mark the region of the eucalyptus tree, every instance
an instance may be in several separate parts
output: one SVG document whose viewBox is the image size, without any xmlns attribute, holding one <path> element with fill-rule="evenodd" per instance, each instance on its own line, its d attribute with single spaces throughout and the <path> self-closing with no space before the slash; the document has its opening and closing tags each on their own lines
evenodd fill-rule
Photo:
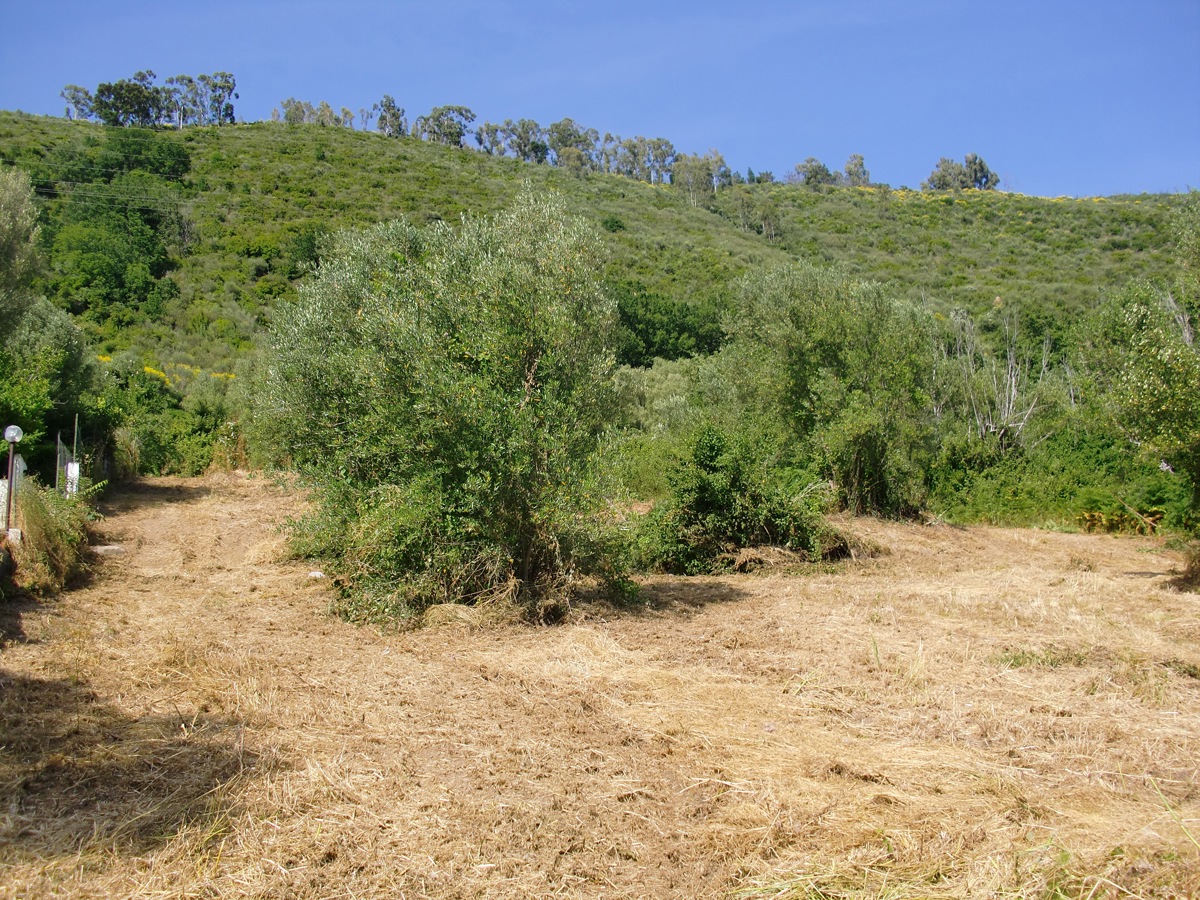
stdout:
<svg viewBox="0 0 1200 900">
<path fill-rule="evenodd" d="M 675 157 L 675 150 L 673 144 L 665 138 L 653 138 L 648 141 L 647 145 L 648 167 L 651 179 L 656 183 L 663 184 L 669 182 L 671 175 L 671 170 Z"/>
<path fill-rule="evenodd" d="M 495 155 L 501 156 L 505 155 L 506 149 L 504 126 L 500 124 L 486 121 L 475 129 L 475 139 L 481 151 L 490 156 Z"/>
<path fill-rule="evenodd" d="M 163 124 L 172 124 L 180 128 L 188 124 L 231 124 L 235 121 L 234 100 L 239 98 L 234 77 L 230 72 L 221 71 L 197 76 L 181 75 L 172 76 L 160 87 L 155 85 L 156 75 L 152 70 L 141 70 L 129 78 L 99 84 L 94 93 L 77 85 L 67 85 L 60 94 L 68 104 L 68 117 L 84 119 L 96 118 L 106 125 L 148 127 Z"/>
<path fill-rule="evenodd" d="M 177 128 L 181 129 L 188 124 L 198 124 L 204 111 L 197 81 L 190 75 L 182 74 L 169 77 L 165 82 L 166 108 Z"/>
<path fill-rule="evenodd" d="M 408 126 L 404 108 L 398 106 L 391 95 L 385 94 L 380 102 L 374 105 L 373 109 L 378 115 L 377 130 L 388 137 L 405 137 L 408 131 Z"/>
<path fill-rule="evenodd" d="M 1191 481 L 1193 511 L 1200 513 L 1200 378 L 1200 345 L 1197 341 L 1197 316 L 1200 304 L 1200 193 L 1193 192 L 1174 220 L 1178 268 L 1173 283 L 1133 283 L 1106 303 L 1098 315 L 1097 339 L 1089 351 L 1092 374 L 1104 390 L 1108 409 L 1120 430 L 1143 455 L 1159 460 L 1165 468 L 1181 473 Z"/>
<path fill-rule="evenodd" d="M 721 153 L 714 149 L 703 156 L 687 154 L 677 154 L 674 159 L 671 174 L 671 185 L 685 191 L 691 205 L 698 206 L 708 203 L 715 195 L 718 189 L 732 184 L 732 175 Z"/>
<path fill-rule="evenodd" d="M 506 149 L 512 151 L 516 158 L 527 162 L 542 163 L 547 161 L 550 148 L 546 140 L 546 133 L 535 120 L 525 118 L 514 121 L 508 118 L 501 128 Z"/>
<path fill-rule="evenodd" d="M 461 148 L 466 137 L 470 132 L 470 125 L 476 118 L 474 112 L 467 107 L 459 105 L 436 106 L 428 115 L 419 117 L 414 124 L 413 134 L 431 142 Z"/>
<path fill-rule="evenodd" d="M 239 98 L 236 88 L 236 80 L 230 72 L 218 71 L 211 74 L 202 74 L 196 77 L 203 90 L 205 104 L 206 123 L 216 125 L 233 124 L 235 120 L 235 113 L 232 101 Z"/>
<path fill-rule="evenodd" d="M 863 154 L 852 154 L 848 159 L 844 168 L 844 183 L 850 186 L 868 186 L 870 182 L 870 174 L 865 165 Z"/>
<path fill-rule="evenodd" d="M 92 93 L 86 88 L 72 84 L 65 86 L 60 95 L 67 104 L 65 112 L 68 119 L 88 120 L 94 115 Z"/>
<path fill-rule="evenodd" d="M 966 189 L 991 190 L 999 184 L 999 176 L 990 169 L 981 157 L 973 153 L 968 153 L 962 163 L 945 157 L 941 158 L 932 173 L 922 184 L 922 190 L 962 190 Z"/>
<path fill-rule="evenodd" d="M 570 168 L 591 167 L 596 163 L 595 158 L 600 137 L 596 129 L 585 129 L 569 118 L 565 118 L 548 126 L 546 133 L 546 140 L 553 155 L 556 165 L 565 165 Z"/>
<path fill-rule="evenodd" d="M 839 175 L 831 170 L 819 160 L 811 156 L 795 166 L 795 179 L 808 188 L 815 189 L 824 186 L 833 186 L 839 183 Z"/>
</svg>

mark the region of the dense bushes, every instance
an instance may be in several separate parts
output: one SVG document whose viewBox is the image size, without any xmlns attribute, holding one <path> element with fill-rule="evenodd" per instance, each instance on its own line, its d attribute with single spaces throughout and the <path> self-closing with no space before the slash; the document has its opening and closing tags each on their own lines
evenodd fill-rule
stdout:
<svg viewBox="0 0 1200 900">
<path fill-rule="evenodd" d="M 765 449 L 762 436 L 730 435 L 712 424 L 701 425 L 689 440 L 686 451 L 667 472 L 671 495 L 648 514 L 638 530 L 636 560 L 643 568 L 683 574 L 702 574 L 733 566 L 736 551 L 748 547 L 769 546 L 785 548 L 809 558 L 820 557 L 822 536 L 831 531 L 824 523 L 825 486 L 806 472 L 794 472 L 776 467 Z"/>
<path fill-rule="evenodd" d="M 642 367 L 651 365 L 655 359 L 672 360 L 691 356 L 711 354 L 719 348 L 723 337 L 720 321 L 720 312 L 709 302 L 680 302 L 650 294 L 642 284 L 621 283 L 610 288 L 610 293 L 616 296 L 620 325 L 617 336 L 617 359 L 624 365 Z"/>
<path fill-rule="evenodd" d="M 103 388 L 97 403 L 109 414 L 112 422 L 110 450 L 114 465 L 113 475 L 123 478 L 144 474 L 200 475 L 214 463 L 214 455 L 236 443 L 238 430 L 228 393 L 229 376 L 219 377 L 200 371 L 172 370 L 173 380 L 166 372 L 142 365 L 136 357 L 128 354 L 111 362 L 105 369 Z M 236 453 L 222 458 L 227 464 L 241 461 Z"/>
<path fill-rule="evenodd" d="M 919 510 L 925 498 L 925 468 L 935 443 L 932 318 L 927 313 L 889 297 L 880 285 L 855 279 L 845 271 L 800 264 L 748 275 L 739 283 L 737 300 L 728 325 L 730 344 L 725 356 L 728 375 L 752 415 L 779 423 L 790 436 L 794 462 L 814 465 L 834 483 L 840 501 L 851 510 L 896 514 Z"/>
</svg>

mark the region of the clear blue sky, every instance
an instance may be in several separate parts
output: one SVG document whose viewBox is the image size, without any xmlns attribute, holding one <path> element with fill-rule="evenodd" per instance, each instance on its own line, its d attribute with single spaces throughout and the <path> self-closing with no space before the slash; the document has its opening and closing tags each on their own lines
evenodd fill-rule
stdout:
<svg viewBox="0 0 1200 900">
<path fill-rule="evenodd" d="M 340 0 L 209 0 L 193 3 L 139 0 L 0 0 L 0 109 L 63 115 L 59 91 L 70 82 L 90 88 L 150 68 L 160 76 L 230 70 L 239 82 L 238 119 L 263 120 L 288 96 L 358 110 L 391 93 L 412 119 L 442 103 L 469 105 L 482 121 L 527 117 L 546 125 L 567 116 L 602 133 L 667 137 L 684 152 L 721 151 L 732 168 L 785 174 L 809 155 L 839 169 L 851 153 L 863 153 L 873 179 L 916 188 L 941 157 L 977 152 L 1002 176 L 1001 188 L 1047 196 L 1179 191 L 1200 186 L 1200 0 L 766 0 L 666 2 L 555 0 Z"/>
</svg>

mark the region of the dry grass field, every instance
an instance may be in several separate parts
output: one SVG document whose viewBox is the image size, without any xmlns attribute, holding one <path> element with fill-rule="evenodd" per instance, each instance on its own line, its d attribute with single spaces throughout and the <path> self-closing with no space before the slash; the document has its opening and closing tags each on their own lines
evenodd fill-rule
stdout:
<svg viewBox="0 0 1200 900">
<path fill-rule="evenodd" d="M 516 898 L 1099 898 L 1200 897 L 1200 596 L 1173 585 L 1181 559 L 1154 539 L 854 521 L 843 524 L 882 553 L 828 571 L 648 581 L 645 610 L 576 606 L 565 625 L 484 624 L 467 612 L 440 609 L 427 629 L 388 635 L 328 616 L 328 583 L 286 557 L 277 526 L 296 502 L 266 481 L 228 475 L 201 480 L 149 480 L 107 502 L 93 580 L 53 603 L 0 609 L 0 898 Z"/>
</svg>

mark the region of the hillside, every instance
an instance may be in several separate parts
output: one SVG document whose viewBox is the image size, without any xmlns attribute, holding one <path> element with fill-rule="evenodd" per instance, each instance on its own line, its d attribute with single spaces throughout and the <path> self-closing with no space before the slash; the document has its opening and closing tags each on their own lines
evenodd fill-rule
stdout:
<svg viewBox="0 0 1200 900">
<path fill-rule="evenodd" d="M 813 190 L 786 184 L 733 185 L 719 190 L 708 208 L 691 206 L 683 191 L 611 175 L 583 174 L 350 129 L 265 123 L 174 132 L 112 134 L 93 124 L 0 112 L 0 162 L 28 170 L 47 204 L 43 239 L 53 272 L 64 269 L 60 221 L 83 196 L 127 213 L 154 206 L 157 218 L 172 220 L 157 278 L 171 281 L 132 299 L 126 315 L 111 318 L 107 307 L 77 310 L 99 348 L 109 353 L 130 347 L 151 353 L 148 361 L 228 368 L 255 343 L 276 302 L 293 294 L 295 281 L 315 259 L 319 234 L 402 216 L 419 224 L 493 212 L 509 202 L 524 182 L 563 194 L 570 209 L 596 224 L 611 249 L 610 280 L 670 301 L 720 306 L 730 281 L 750 268 L 796 258 L 844 265 L 863 278 L 883 281 L 892 293 L 948 310 L 959 305 L 978 314 L 998 303 L 1018 305 L 1037 331 L 1062 332 L 1071 317 L 1132 278 L 1163 276 L 1169 263 L 1167 217 L 1179 196 L 1049 199 L 995 193 L 931 194 L 880 187 Z M 153 186 L 144 178 L 131 187 L 128 158 L 137 141 L 182 148 L 187 166 L 165 171 Z"/>
<path fill-rule="evenodd" d="M 0 790 L 0 897 L 290 897 L 573 898 L 1186 897 L 1200 890 L 1196 784 L 1200 729 L 1195 595 L 1171 589 L 1178 556 L 1153 539 L 917 526 L 868 520 L 843 523 L 888 553 L 831 572 L 645 581 L 649 605 L 633 611 L 581 604 L 555 629 L 481 622 L 486 610 L 437 606 L 427 618 L 443 626 L 390 635 L 329 617 L 329 579 L 310 577 L 309 566 L 281 559 L 280 519 L 299 510 L 296 498 L 264 480 L 222 475 L 201 480 L 153 479 L 114 493 L 104 504 L 94 582 L 45 607 L 5 607 L 0 623 Z"/>
</svg>

